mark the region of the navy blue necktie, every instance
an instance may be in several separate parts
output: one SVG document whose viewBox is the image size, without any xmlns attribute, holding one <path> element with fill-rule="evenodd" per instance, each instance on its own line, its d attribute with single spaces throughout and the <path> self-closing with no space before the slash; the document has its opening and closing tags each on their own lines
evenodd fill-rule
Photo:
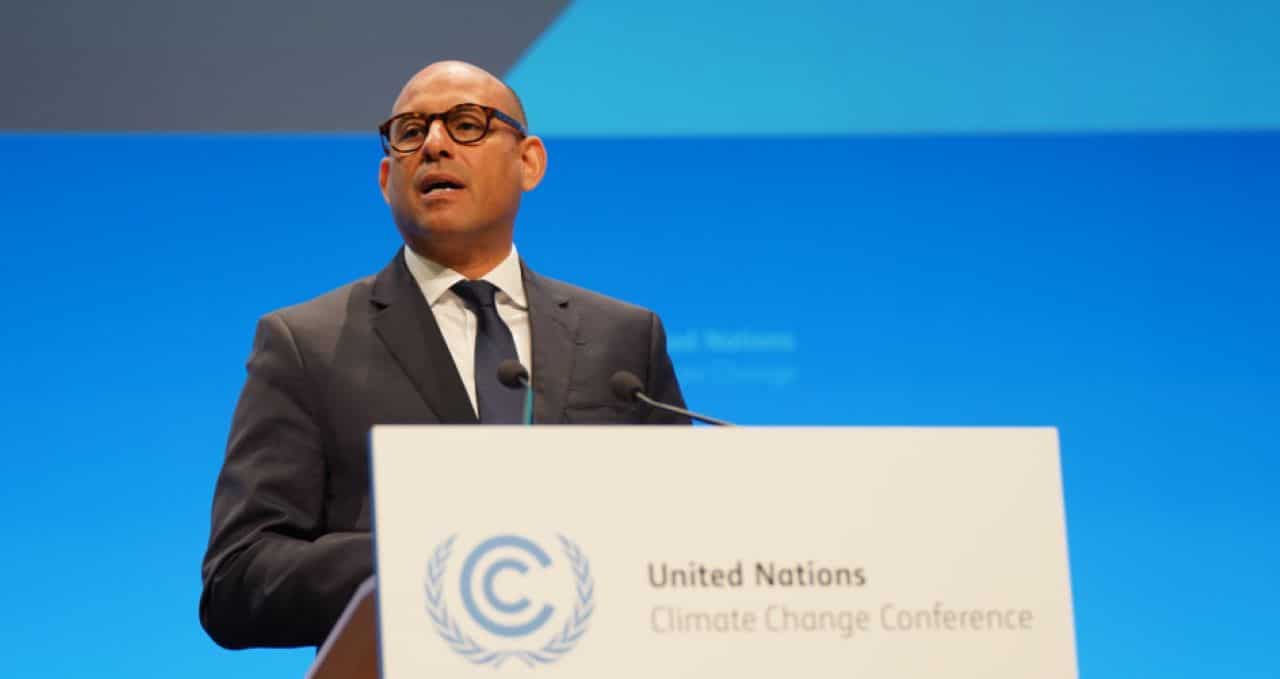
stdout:
<svg viewBox="0 0 1280 679">
<path fill-rule="evenodd" d="M 497 375 L 499 365 L 506 360 L 519 360 L 513 337 L 509 328 L 497 313 L 495 302 L 496 286 L 486 281 L 460 281 L 451 288 L 475 314 L 478 322 L 475 344 L 474 363 L 474 377 L 480 424 L 518 424 L 522 422 L 524 395 L 522 390 L 508 388 L 499 382 Z"/>
</svg>

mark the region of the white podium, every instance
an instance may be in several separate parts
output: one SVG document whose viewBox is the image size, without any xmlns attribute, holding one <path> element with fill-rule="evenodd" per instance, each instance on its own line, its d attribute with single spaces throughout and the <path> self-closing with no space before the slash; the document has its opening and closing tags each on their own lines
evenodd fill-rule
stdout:
<svg viewBox="0 0 1280 679">
<path fill-rule="evenodd" d="M 372 434 L 377 600 L 375 615 L 372 582 L 362 589 L 310 674 L 318 679 L 539 675 L 570 678 L 631 677 L 833 678 L 876 677 L 1068 678 L 1077 676 L 1057 434 L 1049 428 L 803 428 L 439 427 L 377 427 Z"/>
</svg>

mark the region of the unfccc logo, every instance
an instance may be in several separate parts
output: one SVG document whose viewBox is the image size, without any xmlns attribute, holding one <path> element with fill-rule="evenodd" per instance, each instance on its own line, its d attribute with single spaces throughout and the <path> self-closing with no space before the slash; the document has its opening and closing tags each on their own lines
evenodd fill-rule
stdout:
<svg viewBox="0 0 1280 679">
<path fill-rule="evenodd" d="M 556 561 L 535 541 L 519 535 L 497 535 L 480 542 L 464 557 L 456 591 L 446 586 L 449 560 L 457 536 L 453 535 L 437 546 L 427 566 L 426 589 L 426 610 L 438 635 L 453 651 L 475 664 L 500 666 L 508 659 L 517 658 L 531 667 L 554 662 L 573 649 L 586 631 L 594 608 L 594 585 L 588 562 L 577 545 L 563 535 L 557 536 L 563 559 Z M 542 585 L 534 588 L 544 600 L 535 605 L 521 585 Z M 452 616 L 448 603 L 460 599 L 466 616 Z"/>
</svg>

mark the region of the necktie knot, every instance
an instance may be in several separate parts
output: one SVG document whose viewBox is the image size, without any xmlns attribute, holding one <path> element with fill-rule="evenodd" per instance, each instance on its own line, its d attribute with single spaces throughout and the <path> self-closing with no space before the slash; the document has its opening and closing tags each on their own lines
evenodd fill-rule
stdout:
<svg viewBox="0 0 1280 679">
<path fill-rule="evenodd" d="M 454 284 L 451 288 L 473 312 L 480 313 L 481 308 L 495 308 L 495 296 L 498 289 L 492 283 L 482 280 L 463 280 Z"/>
</svg>

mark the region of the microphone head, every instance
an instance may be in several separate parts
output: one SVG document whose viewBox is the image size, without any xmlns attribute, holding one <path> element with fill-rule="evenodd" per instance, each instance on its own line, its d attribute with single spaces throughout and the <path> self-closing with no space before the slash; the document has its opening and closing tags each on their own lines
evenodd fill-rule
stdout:
<svg viewBox="0 0 1280 679">
<path fill-rule="evenodd" d="M 613 392 L 617 398 L 625 402 L 630 403 L 635 402 L 637 394 L 643 392 L 644 386 L 642 381 L 635 375 L 629 371 L 621 370 L 614 373 L 610 379 L 610 385 Z"/>
<path fill-rule="evenodd" d="M 529 375 L 527 369 L 515 360 L 509 359 L 504 361 L 498 366 L 497 373 L 497 377 L 500 383 L 509 388 L 515 389 L 522 388 L 528 383 Z"/>
</svg>

